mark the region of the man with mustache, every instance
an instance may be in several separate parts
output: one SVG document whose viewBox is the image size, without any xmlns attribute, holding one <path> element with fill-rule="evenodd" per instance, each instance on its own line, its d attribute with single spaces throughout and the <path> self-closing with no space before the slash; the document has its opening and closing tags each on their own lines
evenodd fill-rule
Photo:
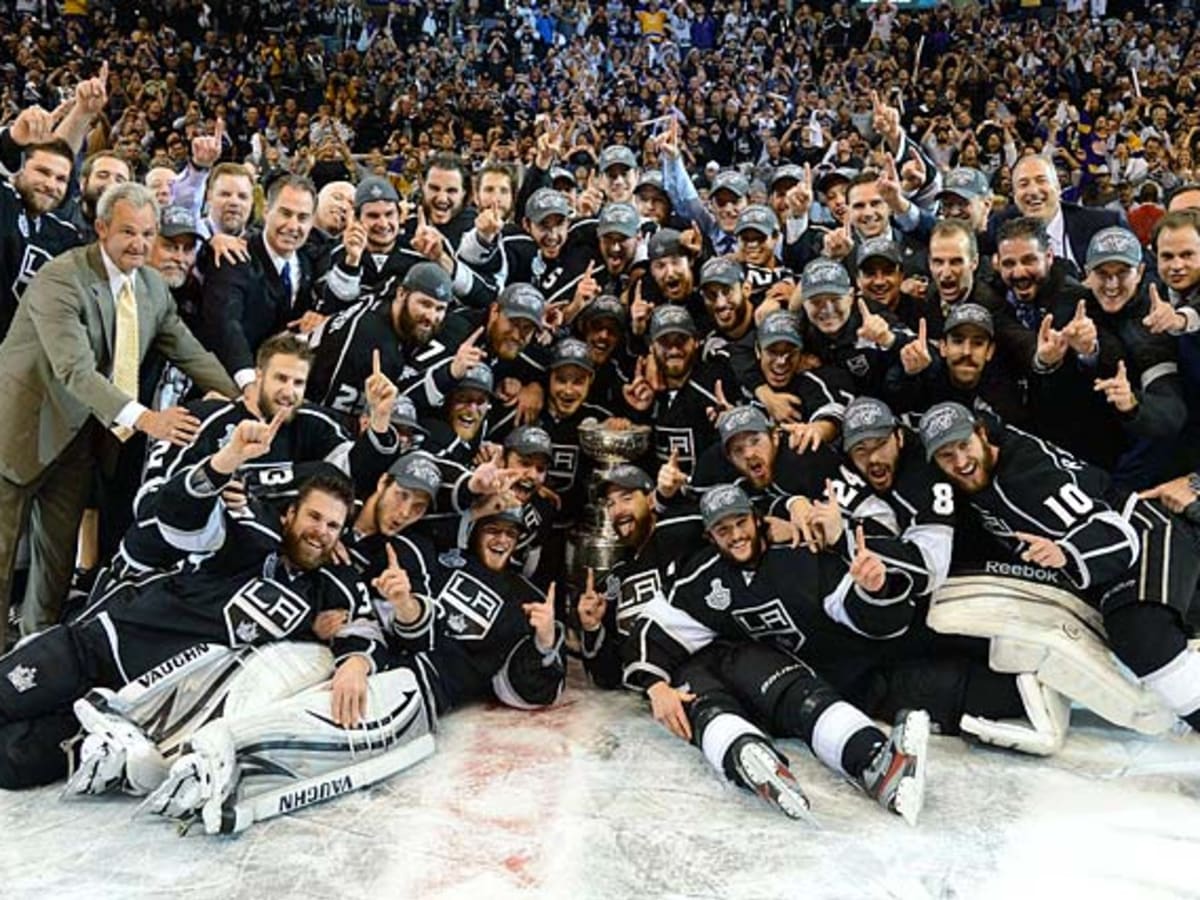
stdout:
<svg viewBox="0 0 1200 900">
<path fill-rule="evenodd" d="M 1142 500 L 1112 486 L 1105 471 L 1076 459 L 1051 443 L 979 418 L 958 403 L 944 403 L 931 408 L 922 418 L 920 429 L 925 452 L 969 503 L 991 540 L 991 551 L 1002 557 L 1058 571 L 1075 593 L 1102 613 L 1110 648 L 1146 688 L 1158 695 L 1164 705 L 1196 730 L 1200 725 L 1200 655 L 1189 648 L 1184 620 L 1195 594 L 1198 559 L 1194 535 L 1155 501 Z"/>
<path fill-rule="evenodd" d="M 127 534 L 110 569 L 99 580 L 94 604 L 70 625 L 46 631 L 0 660 L 0 786 L 10 789 L 48 783 L 67 774 L 67 758 L 56 749 L 79 728 L 69 704 L 95 686 L 116 689 L 191 647 L 205 643 L 232 647 L 259 645 L 289 638 L 312 641 L 317 635 L 317 613 L 335 608 L 349 612 L 357 593 L 358 578 L 351 569 L 331 565 L 332 552 L 353 509 L 353 489 L 341 473 L 316 475 L 305 483 L 282 516 L 229 492 L 235 474 L 268 452 L 285 415 L 281 411 L 270 423 L 256 419 L 240 422 L 220 450 L 174 476 L 146 503 L 138 522 Z"/>
<path fill-rule="evenodd" d="M 159 231 L 149 257 L 149 264 L 158 271 L 170 290 L 181 317 L 189 328 L 198 329 L 202 288 L 195 271 L 201 236 L 198 224 L 190 210 L 181 206 L 166 206 L 161 209 Z"/>
<path fill-rule="evenodd" d="M 362 300 L 330 319 L 319 331 L 311 377 L 307 390 L 309 398 L 342 414 L 348 423 L 357 421 L 364 408 L 362 387 L 373 368 L 374 356 L 378 353 L 382 370 L 408 395 L 416 394 L 428 366 L 448 353 L 448 345 L 443 334 L 445 316 L 453 297 L 452 281 L 446 271 L 432 262 L 422 261 L 408 269 L 389 300 Z"/>
<path fill-rule="evenodd" d="M 299 176 L 283 176 L 273 182 L 268 193 L 263 232 L 248 239 L 248 259 L 216 266 L 205 272 L 200 335 L 234 377 L 238 387 L 248 394 L 253 393 L 255 376 L 254 355 L 263 340 L 282 331 L 312 308 L 313 271 L 307 258 L 298 252 L 306 241 L 312 227 L 316 193 L 311 181 Z"/>
<path fill-rule="evenodd" d="M 883 391 L 893 408 L 901 412 L 922 412 L 936 403 L 951 399 L 970 407 L 982 406 L 995 410 L 1005 421 L 1018 425 L 1029 422 L 1030 414 L 1022 385 L 996 358 L 995 328 L 991 313 L 979 304 L 963 302 L 951 308 L 943 326 L 945 335 L 934 343 L 936 354 L 932 349 L 923 321 L 918 329 L 917 338 L 901 350 L 900 361 L 889 369 Z"/>
</svg>

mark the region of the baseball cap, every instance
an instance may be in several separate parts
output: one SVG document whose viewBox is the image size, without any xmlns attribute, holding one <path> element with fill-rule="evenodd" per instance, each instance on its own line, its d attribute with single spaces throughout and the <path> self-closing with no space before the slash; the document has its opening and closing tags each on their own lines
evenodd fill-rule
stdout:
<svg viewBox="0 0 1200 900">
<path fill-rule="evenodd" d="M 693 337 L 697 335 L 697 329 L 692 317 L 685 307 L 677 305 L 663 305 L 656 308 L 652 313 L 649 328 L 649 336 L 651 343 L 667 333 L 682 333 Z"/>
<path fill-rule="evenodd" d="M 719 416 L 716 424 L 723 448 L 735 435 L 748 432 L 759 433 L 766 433 L 770 431 L 770 425 L 765 415 L 757 408 L 750 406 L 738 406 L 724 412 Z"/>
<path fill-rule="evenodd" d="M 553 167 L 549 173 L 549 179 L 552 186 L 560 181 L 568 181 L 572 187 L 577 187 L 578 183 L 576 177 L 569 169 L 562 167 Z"/>
<path fill-rule="evenodd" d="M 432 457 L 422 451 L 408 453 L 396 460 L 389 469 L 388 473 L 392 480 L 403 487 L 427 493 L 431 500 L 435 499 L 442 481 L 440 468 Z"/>
<path fill-rule="evenodd" d="M 183 235 L 201 237 L 195 215 L 189 208 L 179 205 L 167 205 L 161 211 L 160 218 L 159 233 L 162 237 L 171 238 Z"/>
<path fill-rule="evenodd" d="M 637 490 L 649 493 L 654 487 L 654 482 L 645 471 L 635 465 L 627 463 L 622 463 L 611 467 L 600 473 L 599 482 L 602 490 L 612 485 L 629 490 Z"/>
<path fill-rule="evenodd" d="M 830 294 L 844 295 L 851 290 L 850 278 L 844 267 L 839 263 L 826 259 L 818 259 L 810 262 L 803 270 L 801 280 L 802 296 L 807 299 Z"/>
<path fill-rule="evenodd" d="M 354 205 L 356 212 L 367 202 L 388 201 L 398 203 L 400 199 L 397 191 L 388 179 L 378 176 L 368 176 L 361 181 L 355 190 Z"/>
<path fill-rule="evenodd" d="M 705 530 L 711 529 L 727 517 L 753 513 L 753 507 L 748 497 L 742 489 L 732 484 L 725 484 L 713 488 L 705 492 L 700 501 L 700 510 Z"/>
<path fill-rule="evenodd" d="M 938 196 L 949 193 L 968 201 L 982 198 L 988 195 L 991 191 L 987 178 L 980 170 L 970 167 L 958 167 L 953 169 L 944 176 L 942 182 L 942 188 Z"/>
<path fill-rule="evenodd" d="M 522 456 L 541 455 L 548 457 L 552 457 L 552 443 L 549 434 L 543 429 L 537 426 L 522 426 L 513 430 L 506 438 L 504 442 L 504 449 L 514 451 Z"/>
<path fill-rule="evenodd" d="M 577 321 L 581 324 L 595 318 L 611 318 L 615 320 L 623 327 L 626 321 L 627 314 L 624 306 L 618 298 L 611 295 L 603 294 L 598 296 L 579 313 Z"/>
<path fill-rule="evenodd" d="M 773 189 L 779 181 L 790 180 L 798 182 L 804 179 L 804 171 L 800 166 L 793 164 L 785 164 L 774 169 L 770 177 L 768 186 Z"/>
<path fill-rule="evenodd" d="M 735 235 L 739 235 L 745 231 L 752 230 L 757 231 L 765 235 L 769 235 L 779 231 L 779 223 L 778 218 L 773 210 L 765 205 L 756 204 L 747 207 L 739 214 L 734 231 Z"/>
<path fill-rule="evenodd" d="M 554 345 L 549 366 L 551 370 L 568 365 L 577 366 L 590 372 L 594 372 L 594 365 L 590 357 L 589 349 L 586 343 L 574 338 L 564 338 Z"/>
<path fill-rule="evenodd" d="M 686 256 L 687 252 L 682 245 L 681 234 L 678 230 L 670 228 L 660 228 L 650 237 L 647 247 L 647 256 L 650 261 L 675 256 Z"/>
<path fill-rule="evenodd" d="M 898 423 L 890 408 L 883 402 L 875 398 L 864 396 L 858 396 L 847 405 L 842 424 L 842 440 L 844 449 L 848 451 L 863 440 L 887 437 L 897 427 Z"/>
<path fill-rule="evenodd" d="M 642 170 L 642 172 L 635 188 L 635 193 L 639 192 L 644 188 L 648 187 L 656 190 L 667 197 L 663 176 L 661 170 L 655 169 Z"/>
<path fill-rule="evenodd" d="M 720 190 L 726 190 L 730 191 L 740 198 L 746 196 L 749 192 L 750 187 L 749 180 L 741 172 L 734 170 L 722 170 L 711 181 L 710 196 Z"/>
<path fill-rule="evenodd" d="M 544 296 L 535 286 L 525 283 L 515 283 L 507 285 L 499 296 L 497 301 L 501 312 L 510 319 L 525 319 L 539 326 L 542 322 L 545 304 Z"/>
<path fill-rule="evenodd" d="M 524 532 L 526 528 L 525 507 L 521 505 L 506 508 L 482 517 L 471 526 L 472 530 L 491 522 L 503 522 L 517 526 L 520 531 Z"/>
<path fill-rule="evenodd" d="M 411 398 L 402 394 L 397 396 L 390 414 L 390 420 L 393 425 L 424 435 L 428 431 L 419 424 L 416 408 Z"/>
<path fill-rule="evenodd" d="M 596 225 L 596 233 L 601 236 L 612 233 L 616 233 L 628 238 L 637 236 L 639 230 L 640 218 L 638 211 L 631 204 L 622 202 L 607 203 L 601 210 Z"/>
<path fill-rule="evenodd" d="M 560 215 L 568 219 L 571 212 L 569 203 L 565 194 L 552 188 L 540 188 L 532 194 L 526 202 L 525 209 L 525 216 L 533 222 L 538 225 L 551 215 Z"/>
<path fill-rule="evenodd" d="M 838 184 L 848 183 L 859 174 L 857 169 L 846 167 L 839 167 L 826 172 L 817 179 L 816 188 L 819 193 L 823 194 Z"/>
<path fill-rule="evenodd" d="M 797 317 L 791 312 L 784 310 L 778 310 L 768 314 L 758 326 L 756 340 L 759 347 L 766 347 L 781 341 L 791 343 L 798 347 L 803 347 L 803 341 L 799 329 Z"/>
<path fill-rule="evenodd" d="M 731 287 L 739 284 L 743 281 L 744 275 L 740 265 L 735 261 L 727 257 L 715 257 L 705 262 L 701 270 L 699 282 L 701 286 L 711 283 L 715 283 Z"/>
<path fill-rule="evenodd" d="M 403 279 L 402 286 L 407 290 L 423 294 L 443 303 L 449 303 L 453 295 L 453 284 L 451 278 L 439 264 L 427 261 L 416 264 L 410 268 Z"/>
<path fill-rule="evenodd" d="M 935 405 L 925 412 L 920 421 L 920 434 L 926 453 L 927 459 L 931 460 L 938 449 L 949 443 L 965 440 L 974 432 L 975 418 L 972 412 L 962 405 L 954 402 L 943 402 Z"/>
<path fill-rule="evenodd" d="M 1133 232 L 1121 227 L 1113 226 L 1098 231 L 1091 239 L 1088 246 L 1086 258 L 1086 268 L 1091 269 L 1108 262 L 1120 262 L 1136 268 L 1142 261 L 1142 250 L 1139 240 Z"/>
<path fill-rule="evenodd" d="M 615 165 L 622 165 L 632 169 L 637 168 L 636 158 L 629 147 L 622 145 L 609 145 L 603 149 L 598 160 L 598 170 L 603 173 Z"/>
<path fill-rule="evenodd" d="M 856 263 L 860 267 L 868 260 L 874 258 L 886 259 L 896 265 L 901 265 L 901 255 L 897 244 L 889 238 L 878 236 L 864 240 L 857 250 Z"/>
<path fill-rule="evenodd" d="M 953 304 L 945 320 L 943 328 L 944 333 L 948 334 L 960 326 L 970 325 L 980 329 L 990 336 L 994 336 L 994 324 L 992 314 L 980 304 L 967 302 Z"/>
<path fill-rule="evenodd" d="M 490 367 L 485 363 L 478 363 L 467 370 L 463 377 L 457 381 L 451 389 L 453 391 L 475 389 L 490 395 L 494 392 L 494 376 Z"/>
</svg>

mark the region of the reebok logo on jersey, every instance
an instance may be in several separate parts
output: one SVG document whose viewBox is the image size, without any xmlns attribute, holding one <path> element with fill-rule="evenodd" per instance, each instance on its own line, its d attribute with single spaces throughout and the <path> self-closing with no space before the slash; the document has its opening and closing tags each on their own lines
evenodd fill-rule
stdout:
<svg viewBox="0 0 1200 900">
<path fill-rule="evenodd" d="M 344 793 L 354 790 L 355 786 L 350 775 L 344 775 L 282 796 L 279 801 L 279 813 L 285 813 L 319 802 L 332 798 Z"/>
<path fill-rule="evenodd" d="M 18 693 L 24 693 L 32 689 L 37 686 L 36 681 L 37 670 L 36 667 L 21 665 L 16 665 L 7 675 L 7 679 Z"/>
</svg>

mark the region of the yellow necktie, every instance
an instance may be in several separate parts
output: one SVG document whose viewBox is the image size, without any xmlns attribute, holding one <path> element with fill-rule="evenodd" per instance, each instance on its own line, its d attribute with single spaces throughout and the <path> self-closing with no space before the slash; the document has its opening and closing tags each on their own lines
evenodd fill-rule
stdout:
<svg viewBox="0 0 1200 900">
<path fill-rule="evenodd" d="M 126 279 L 118 293 L 116 305 L 116 330 L 112 381 L 117 388 L 134 400 L 138 398 L 139 378 L 138 372 L 140 359 L 138 323 L 136 300 L 131 280 Z M 126 441 L 133 433 L 133 429 L 117 425 L 111 429 L 120 441 Z"/>
</svg>

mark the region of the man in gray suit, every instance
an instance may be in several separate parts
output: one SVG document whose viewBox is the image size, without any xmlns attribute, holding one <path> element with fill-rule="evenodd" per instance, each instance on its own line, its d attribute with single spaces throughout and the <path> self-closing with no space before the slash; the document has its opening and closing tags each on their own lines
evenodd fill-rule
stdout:
<svg viewBox="0 0 1200 900">
<path fill-rule="evenodd" d="M 127 183 L 108 188 L 97 205 L 97 242 L 70 250 L 45 265 L 30 284 L 0 350 L 0 648 L 3 644 L 18 539 L 28 524 L 31 564 L 22 612 L 22 633 L 30 634 L 55 623 L 72 574 L 78 525 L 97 466 L 112 466 L 119 443 L 135 431 L 183 445 L 192 439 L 200 423 L 180 406 L 155 412 L 136 402 L 138 367 L 153 346 L 204 389 L 235 397 L 237 388 L 214 356 L 206 351 L 180 320 L 166 284 L 157 272 L 145 264 L 159 226 L 154 194 L 141 184 Z"/>
</svg>

